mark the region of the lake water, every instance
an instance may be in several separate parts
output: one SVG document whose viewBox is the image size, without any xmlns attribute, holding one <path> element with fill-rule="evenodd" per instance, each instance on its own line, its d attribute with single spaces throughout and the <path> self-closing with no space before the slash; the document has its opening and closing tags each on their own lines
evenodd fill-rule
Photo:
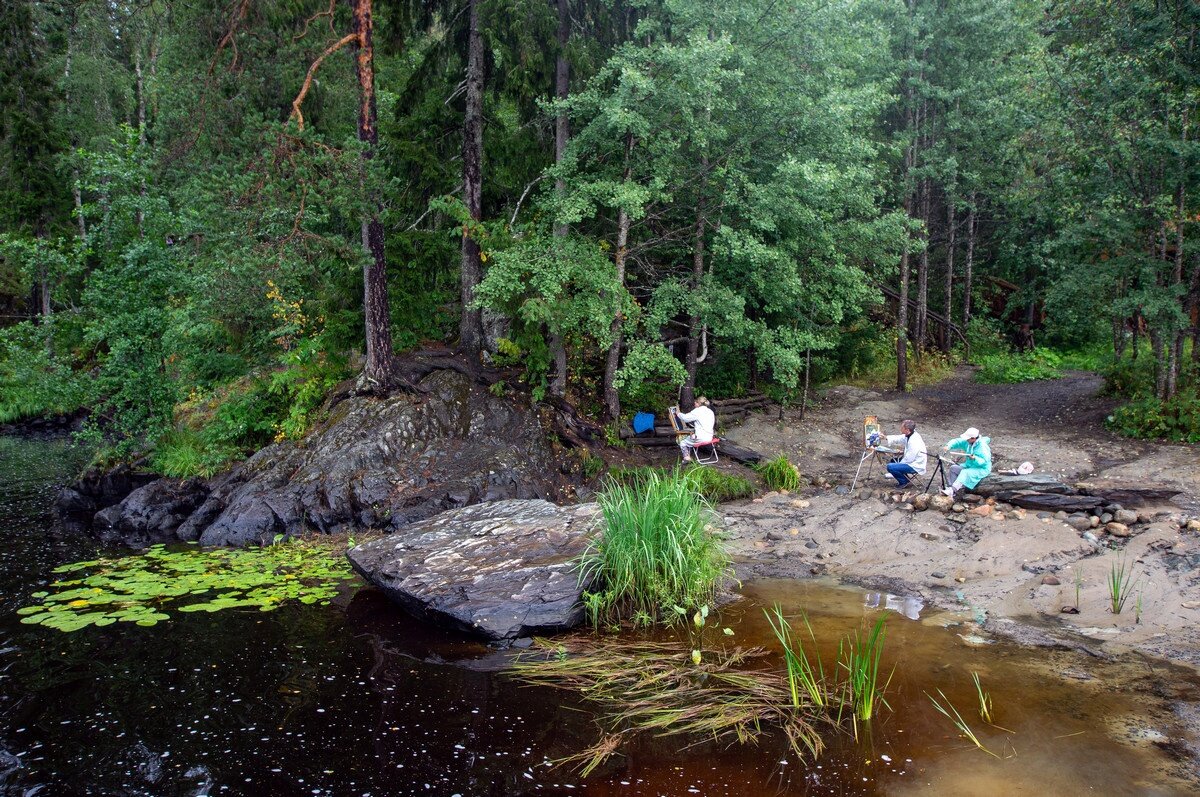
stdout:
<svg viewBox="0 0 1200 797">
<path fill-rule="evenodd" d="M 588 747 L 600 734 L 594 715 L 573 696 L 559 690 L 521 686 L 504 673 L 506 654 L 410 620 L 378 594 L 353 582 L 328 606 L 288 606 L 267 614 L 255 611 L 179 614 L 151 629 L 122 623 L 70 633 L 20 624 L 15 612 L 52 579 L 51 568 L 97 555 L 94 542 L 60 532 L 52 515 L 53 493 L 82 467 L 81 455 L 62 442 L 0 436 L 0 795 L 479 795 L 564 794 L 639 795 L 1176 794 L 1195 793 L 1196 783 L 1178 777 L 1191 765 L 1177 757 L 1177 730 L 1164 702 L 1146 697 L 1157 681 L 1165 698 L 1200 699 L 1193 673 L 1157 665 L 1111 665 L 1059 651 L 1031 651 L 1001 642 L 981 645 L 959 616 L 931 614 L 904 597 L 875 596 L 829 584 L 761 580 L 743 585 L 744 599 L 722 610 L 719 623 L 734 628 L 736 644 L 774 645 L 760 608 L 779 601 L 788 613 L 808 612 L 828 663 L 836 656 L 836 638 L 883 610 L 889 615 L 885 667 L 896 667 L 885 710 L 864 737 L 832 736 L 827 754 L 815 762 L 798 762 L 779 738 L 751 747 L 719 747 L 700 740 L 682 751 L 679 739 L 642 738 L 586 780 L 547 763 Z M 925 697 L 940 688 L 999 758 L 992 758 L 966 743 Z M 995 700 L 997 730 L 979 723 L 970 672 L 978 672 Z"/>
</svg>

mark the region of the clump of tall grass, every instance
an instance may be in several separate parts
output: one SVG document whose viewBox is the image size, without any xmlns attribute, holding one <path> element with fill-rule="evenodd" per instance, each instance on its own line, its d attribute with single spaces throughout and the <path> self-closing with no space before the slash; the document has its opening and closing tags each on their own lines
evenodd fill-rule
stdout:
<svg viewBox="0 0 1200 797">
<path fill-rule="evenodd" d="M 584 603 L 593 625 L 635 620 L 642 624 L 675 617 L 672 607 L 695 608 L 712 603 L 721 582 L 730 577 L 730 560 L 721 545 L 715 530 L 716 514 L 682 474 L 649 472 L 630 485 L 611 479 L 598 497 L 605 526 L 580 559 L 581 580 L 598 585 L 599 589 L 585 594 Z"/>
<path fill-rule="evenodd" d="M 797 490 L 801 483 L 801 477 L 799 471 L 795 465 L 791 463 L 785 455 L 781 454 L 773 459 L 758 464 L 755 469 L 764 480 L 771 490 Z"/>
<path fill-rule="evenodd" d="M 615 467 L 609 473 L 609 478 L 612 482 L 636 487 L 644 484 L 649 477 L 662 478 L 669 474 L 679 476 L 696 492 L 712 503 L 718 503 L 752 496 L 756 491 L 754 485 L 748 480 L 738 475 L 726 473 L 710 467 L 693 467 L 681 471 L 678 467 L 670 471 L 649 466 Z"/>
<path fill-rule="evenodd" d="M 802 642 L 794 638 L 790 623 L 784 616 L 779 604 L 775 604 L 770 612 L 764 609 L 764 613 L 783 651 L 792 705 L 798 708 L 801 704 L 801 689 L 813 705 L 822 709 L 830 707 L 834 701 L 819 652 L 816 648 L 815 636 L 807 617 L 803 614 L 803 620 L 810 639 L 813 643 L 814 660 L 810 660 Z"/>
<path fill-rule="evenodd" d="M 1115 614 L 1120 614 L 1134 586 L 1133 579 L 1133 569 L 1128 564 L 1127 559 L 1123 558 L 1112 562 L 1107 582 L 1110 600 L 1110 611 Z"/>
<path fill-rule="evenodd" d="M 986 692 L 982 687 L 979 674 L 973 671 L 972 678 L 974 683 L 979 704 L 979 713 L 981 718 L 988 724 L 992 724 L 993 720 L 993 705 L 990 693 Z"/>
<path fill-rule="evenodd" d="M 788 687 L 780 673 L 759 669 L 740 669 L 749 662 L 767 655 L 761 648 L 735 650 L 706 658 L 703 664 L 694 665 L 688 655 L 670 643 L 591 638 L 585 641 L 535 640 L 534 656 L 525 655 L 513 666 L 516 677 L 530 684 L 570 688 L 602 708 L 600 721 L 606 732 L 595 745 L 558 763 L 579 765 L 586 777 L 626 742 L 644 731 L 659 736 L 705 736 L 719 743 L 754 742 L 766 731 L 781 730 L 799 758 L 819 755 L 824 745 L 814 726 L 817 716 L 806 706 L 791 706 Z"/>
<path fill-rule="evenodd" d="M 870 722 L 878 704 L 890 708 L 883 695 L 889 685 L 894 670 L 888 673 L 886 681 L 880 683 L 880 666 L 885 636 L 885 615 L 881 614 L 869 631 L 865 629 L 857 630 L 839 644 L 839 664 L 845 671 L 845 701 L 852 710 L 857 735 L 857 721 Z"/>
</svg>

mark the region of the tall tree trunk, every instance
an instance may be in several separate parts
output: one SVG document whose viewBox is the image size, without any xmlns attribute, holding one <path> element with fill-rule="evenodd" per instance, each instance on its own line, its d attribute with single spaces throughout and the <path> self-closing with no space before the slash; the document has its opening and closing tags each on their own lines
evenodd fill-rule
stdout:
<svg viewBox="0 0 1200 797">
<path fill-rule="evenodd" d="M 918 259 L 916 322 L 916 329 L 914 343 L 914 356 L 919 362 L 927 334 L 929 252 L 931 216 L 930 211 L 930 182 L 925 178 L 922 182 L 921 197 L 921 216 L 924 226 L 922 236 L 924 245 Z"/>
<path fill-rule="evenodd" d="M 569 63 L 566 53 L 570 32 L 570 0 L 557 0 L 558 23 L 557 30 L 557 47 L 555 78 L 555 98 L 564 101 L 569 95 Z M 553 366 L 549 393 L 560 398 L 565 396 L 567 379 L 567 355 L 564 341 L 560 333 L 551 332 L 548 340 Z M 569 125 L 566 110 L 560 108 L 555 120 L 555 164 L 562 164 L 569 138 Z M 569 230 L 566 224 L 556 223 L 553 232 L 555 239 L 565 238 Z M 556 192 L 561 195 L 565 192 L 565 182 L 560 176 L 555 183 Z"/>
<path fill-rule="evenodd" d="M 137 110 L 138 148 L 140 158 L 145 158 L 146 136 L 146 102 L 140 42 L 135 57 L 135 65 Z M 144 204 L 147 194 L 147 188 L 144 176 L 142 176 L 139 194 L 140 198 L 136 213 L 136 221 L 139 237 L 144 237 Z"/>
<path fill-rule="evenodd" d="M 606 419 L 611 422 L 617 420 L 620 414 L 619 396 L 615 384 L 615 377 L 619 366 L 620 352 L 622 344 L 622 331 L 623 319 L 621 313 L 616 313 L 610 325 L 611 342 L 607 353 L 603 384 L 603 392 Z M 630 219 L 628 212 L 623 205 L 618 208 L 617 235 L 614 259 L 618 290 L 622 290 L 625 283 L 625 265 L 627 253 Z M 623 181 L 627 183 L 631 176 L 631 167 L 634 139 L 631 132 L 627 132 L 625 142 L 625 161 Z"/>
<path fill-rule="evenodd" d="M 681 406 L 689 408 L 693 407 L 695 396 L 695 383 L 698 364 L 701 330 L 701 319 L 695 311 L 689 316 L 689 331 L 685 359 L 686 379 L 680 395 Z M 696 307 L 695 296 L 703 282 L 705 255 L 705 234 L 706 222 L 704 197 L 702 192 L 698 199 L 693 237 L 693 269 L 691 283 L 692 297 L 692 306 Z M 702 172 L 707 175 L 708 159 L 706 155 L 702 160 Z"/>
<path fill-rule="evenodd" d="M 976 193 L 972 190 L 967 226 L 967 242 L 966 257 L 964 265 L 963 296 L 963 325 L 965 333 L 970 324 L 971 313 L 973 266 L 976 237 Z"/>
<path fill-rule="evenodd" d="M 811 348 L 806 348 L 805 365 L 805 374 L 798 421 L 803 421 L 810 387 L 811 363 Z"/>
<path fill-rule="evenodd" d="M 79 144 L 75 130 L 71 129 L 70 138 L 72 151 L 71 188 L 75 218 L 80 239 L 86 238 L 86 223 L 83 213 L 79 168 L 74 163 L 74 150 Z M 64 69 L 64 104 L 69 115 L 73 104 L 70 83 L 77 24 L 77 13 L 73 8 L 70 12 L 71 19 L 67 35 L 67 42 Z"/>
<path fill-rule="evenodd" d="M 1189 308 L 1188 292 L 1183 288 L 1184 272 L 1183 264 L 1184 256 L 1184 228 L 1186 221 L 1185 189 L 1186 167 L 1184 155 L 1188 142 L 1188 107 L 1182 111 L 1181 146 L 1178 158 L 1178 165 L 1180 172 L 1180 181 L 1177 187 L 1176 238 L 1171 287 L 1177 290 L 1183 289 L 1182 310 L 1186 314 Z M 1174 398 L 1177 393 L 1179 371 L 1183 358 L 1183 345 L 1185 337 L 1185 328 L 1173 331 L 1169 346 L 1168 365 L 1164 399 Z"/>
<path fill-rule="evenodd" d="M 948 242 L 945 263 L 946 272 L 945 277 L 945 308 L 942 341 L 942 352 L 949 354 L 952 344 L 952 335 L 951 331 L 955 249 L 956 241 L 955 216 L 955 207 L 951 196 L 946 195 L 947 211 Z"/>
<path fill-rule="evenodd" d="M 464 203 L 470 218 L 476 222 L 481 220 L 482 164 L 483 147 L 482 138 L 483 61 L 484 55 L 479 19 L 480 0 L 469 0 L 468 52 L 466 82 L 466 105 L 464 117 L 463 158 Z M 461 285 L 460 346 L 465 353 L 476 356 L 483 350 L 484 341 L 481 310 L 473 306 L 476 287 L 482 279 L 482 265 L 479 246 L 468 231 L 463 232 L 461 250 Z"/>
<path fill-rule="evenodd" d="M 382 206 L 377 191 L 371 190 L 369 215 L 361 221 L 362 243 L 369 256 L 364 265 L 364 302 L 366 355 L 365 378 L 381 386 L 387 386 L 393 382 L 395 375 L 386 274 L 385 237 L 379 217 Z M 364 160 L 369 161 L 374 158 L 378 142 L 376 95 L 374 81 L 372 0 L 351 0 L 352 32 L 357 35 L 355 61 L 359 90 L 358 139 L 368 145 L 363 152 Z"/>
</svg>

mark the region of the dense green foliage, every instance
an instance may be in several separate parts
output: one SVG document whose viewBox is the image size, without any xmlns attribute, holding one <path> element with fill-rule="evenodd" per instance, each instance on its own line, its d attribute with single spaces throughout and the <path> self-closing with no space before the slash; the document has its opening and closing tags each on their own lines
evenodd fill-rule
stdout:
<svg viewBox="0 0 1200 797">
<path fill-rule="evenodd" d="M 598 590 L 584 594 L 584 603 L 593 624 L 615 624 L 627 619 L 637 625 L 649 625 L 661 619 L 674 620 L 678 615 L 673 606 L 687 612 L 710 604 L 722 582 L 730 577 L 730 563 L 713 528 L 716 516 L 685 475 L 648 472 L 629 485 L 611 481 L 600 494 L 599 501 L 604 520 L 604 528 L 581 559 L 583 577 L 595 577 Z"/>
<path fill-rule="evenodd" d="M 789 461 L 785 455 L 781 454 L 773 459 L 761 463 L 754 468 L 766 483 L 771 490 L 795 490 L 799 488 L 801 481 L 799 470 Z"/>
<path fill-rule="evenodd" d="M 750 497 L 756 492 L 755 486 L 747 479 L 739 475 L 704 466 L 696 466 L 669 471 L 649 466 L 638 467 L 617 467 L 609 471 L 607 478 L 617 484 L 639 489 L 650 481 L 672 478 L 678 478 L 702 498 L 711 503 L 720 503 Z"/>
<path fill-rule="evenodd" d="M 50 584 L 50 589 L 32 594 L 38 603 L 18 610 L 22 623 L 37 624 L 63 631 L 76 631 L 91 625 L 100 627 L 123 621 L 149 627 L 170 618 L 169 610 L 183 612 L 213 612 L 231 608 L 253 608 L 259 611 L 272 611 L 288 601 L 325 604 L 336 595 L 339 582 L 353 577 L 341 548 L 327 541 L 315 542 L 295 541 L 248 549 L 193 549 L 171 550 L 157 544 L 142 554 L 63 565 L 52 572 L 67 576 Z"/>
<path fill-rule="evenodd" d="M 382 311 L 395 351 L 456 344 L 482 310 L 489 332 L 482 356 L 526 372 L 505 386 L 564 398 L 607 418 L 690 399 L 696 387 L 730 396 L 761 388 L 796 401 L 800 383 L 838 377 L 874 382 L 936 379 L 969 350 L 988 382 L 1048 377 L 1058 366 L 1033 343 L 1068 351 L 1106 349 L 1123 395 L 1136 400 L 1116 428 L 1187 439 L 1200 360 L 1200 251 L 1194 229 L 1200 210 L 1198 6 L 1183 0 L 788 0 L 636 0 L 483 0 L 462 4 L 249 0 L 241 4 L 14 0 L 0 9 L 0 421 L 88 409 L 88 433 L 114 457 L 145 455 L 165 473 L 210 473 L 267 441 L 303 435 L 332 385 L 392 358 L 372 350 L 370 267 L 382 264 L 388 297 Z M 361 38 L 347 37 L 352 9 L 374 12 L 371 93 L 354 71 Z M 481 119 L 479 170 L 471 171 L 470 119 Z M 368 103 L 379 111 L 374 128 L 359 118 Z M 479 284 L 464 265 L 478 248 Z M 880 289 L 908 295 L 901 326 L 899 303 Z"/>
</svg>

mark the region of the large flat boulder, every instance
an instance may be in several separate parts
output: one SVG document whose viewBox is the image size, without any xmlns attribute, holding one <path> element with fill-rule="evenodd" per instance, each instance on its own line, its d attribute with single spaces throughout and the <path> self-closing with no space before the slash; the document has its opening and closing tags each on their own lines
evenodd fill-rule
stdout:
<svg viewBox="0 0 1200 797">
<path fill-rule="evenodd" d="M 1005 492 L 1032 491 L 1041 493 L 1072 494 L 1076 492 L 1075 488 L 1065 484 L 1055 477 L 1047 474 L 1011 475 L 993 473 L 982 479 L 971 491 L 984 497 L 997 496 Z"/>
<path fill-rule="evenodd" d="M 506 500 L 447 511 L 427 520 L 411 524 L 398 533 L 352 548 L 347 555 L 355 570 L 411 614 L 428 622 L 495 640 L 549 633 L 569 629 L 584 621 L 581 594 L 591 583 L 581 580 L 576 561 L 598 529 L 600 514 L 596 503 L 560 507 L 543 500 Z"/>
</svg>

